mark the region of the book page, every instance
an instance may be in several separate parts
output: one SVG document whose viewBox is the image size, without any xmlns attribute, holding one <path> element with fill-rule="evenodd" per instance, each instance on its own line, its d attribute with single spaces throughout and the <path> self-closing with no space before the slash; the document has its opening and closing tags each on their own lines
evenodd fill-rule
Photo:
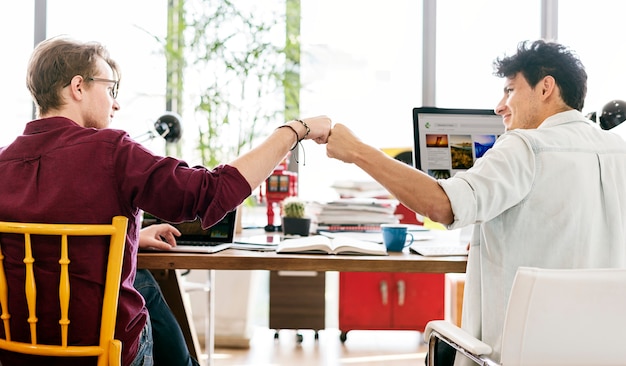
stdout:
<svg viewBox="0 0 626 366">
<path fill-rule="evenodd" d="M 280 242 L 276 250 L 277 253 L 316 253 L 339 254 L 382 255 L 388 255 L 385 246 L 381 244 L 373 242 L 369 242 L 347 237 L 331 239 L 322 235 L 313 235 L 311 236 L 284 240 Z"/>
<path fill-rule="evenodd" d="M 368 255 L 387 255 L 386 247 L 382 244 L 374 242 L 369 241 L 365 241 L 345 236 L 332 239 L 335 253 L 338 254 L 345 254 Z"/>
<path fill-rule="evenodd" d="M 318 235 L 311 235 L 313 236 L 289 239 L 285 239 L 279 243 L 276 249 L 276 253 L 333 253 L 332 245 L 330 239 L 324 236 Z"/>
</svg>

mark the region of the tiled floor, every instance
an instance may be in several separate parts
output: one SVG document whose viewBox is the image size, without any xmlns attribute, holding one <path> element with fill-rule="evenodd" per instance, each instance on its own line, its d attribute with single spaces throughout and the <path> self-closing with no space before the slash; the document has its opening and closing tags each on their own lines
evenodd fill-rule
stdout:
<svg viewBox="0 0 626 366">
<path fill-rule="evenodd" d="M 360 330 L 349 331 L 346 342 L 341 342 L 338 327 L 338 273 L 330 272 L 326 274 L 326 329 L 319 331 L 317 341 L 313 330 L 301 330 L 302 342 L 297 342 L 297 331 L 286 329 L 280 331 L 278 338 L 274 337 L 276 332 L 268 327 L 269 302 L 267 297 L 269 293 L 268 282 L 260 280 L 258 284 L 263 289 L 258 291 L 255 311 L 252 317 L 253 330 L 249 344 L 249 349 L 223 348 L 217 346 L 214 352 L 212 366 L 238 366 L 249 365 L 272 366 L 336 366 L 340 365 L 369 366 L 393 366 L 424 365 L 424 357 L 427 348 L 422 339 L 423 334 L 416 331 L 382 331 Z M 205 358 L 202 363 L 206 365 Z"/>
<path fill-rule="evenodd" d="M 278 365 L 311 366 L 317 365 L 332 366 L 338 365 L 371 366 L 379 365 L 394 366 L 423 365 L 426 347 L 422 340 L 422 333 L 407 331 L 352 331 L 348 333 L 347 340 L 343 344 L 339 339 L 339 329 L 329 329 L 320 331 L 317 341 L 312 330 L 301 330 L 302 342 L 298 343 L 296 330 L 281 330 L 277 340 L 273 330 L 259 327 L 255 329 L 249 349 L 234 349 L 216 348 L 213 360 L 213 366 L 265 365 L 270 366 Z"/>
</svg>

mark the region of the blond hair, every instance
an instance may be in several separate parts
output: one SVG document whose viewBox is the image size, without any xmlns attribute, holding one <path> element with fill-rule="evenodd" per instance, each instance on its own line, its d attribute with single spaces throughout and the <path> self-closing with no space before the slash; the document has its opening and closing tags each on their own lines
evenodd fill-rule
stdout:
<svg viewBox="0 0 626 366">
<path fill-rule="evenodd" d="M 81 42 L 65 37 L 55 37 L 43 41 L 37 45 L 30 58 L 27 71 L 27 86 L 37 107 L 38 117 L 62 106 L 63 101 L 59 92 L 69 84 L 74 76 L 80 75 L 85 79 L 92 77 L 97 73 L 97 64 L 98 58 L 103 59 L 112 69 L 118 81 L 120 77 L 120 71 L 116 62 L 110 58 L 108 50 L 101 44 L 97 42 Z"/>
</svg>

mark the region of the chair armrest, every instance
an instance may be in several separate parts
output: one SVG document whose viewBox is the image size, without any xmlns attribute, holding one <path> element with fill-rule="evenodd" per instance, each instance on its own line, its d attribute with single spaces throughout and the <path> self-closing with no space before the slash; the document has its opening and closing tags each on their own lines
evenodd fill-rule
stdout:
<svg viewBox="0 0 626 366">
<path fill-rule="evenodd" d="M 477 339 L 459 327 L 448 321 L 442 320 L 435 320 L 428 323 L 424 332 L 424 338 L 426 342 L 428 342 L 433 332 L 437 333 L 462 348 L 466 351 L 474 355 L 480 356 L 481 355 L 489 355 L 492 351 L 491 346 Z"/>
</svg>

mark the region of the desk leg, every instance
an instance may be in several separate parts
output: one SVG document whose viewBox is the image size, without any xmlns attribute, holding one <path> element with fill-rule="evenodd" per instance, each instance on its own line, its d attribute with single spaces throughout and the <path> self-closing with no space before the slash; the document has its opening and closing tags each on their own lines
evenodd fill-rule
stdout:
<svg viewBox="0 0 626 366">
<path fill-rule="evenodd" d="M 210 285 L 210 289 L 208 295 L 208 310 L 206 315 L 208 318 L 208 325 L 206 333 L 206 344 L 207 362 L 207 366 L 213 366 L 214 342 L 215 338 L 214 334 L 215 324 L 215 270 L 208 270 L 208 280 Z"/>
<path fill-rule="evenodd" d="M 199 361 L 200 349 L 199 343 L 191 314 L 182 296 L 183 292 L 180 286 L 180 275 L 177 270 L 151 270 L 160 287 L 165 299 L 177 320 L 184 336 L 190 353 L 192 357 Z M 211 318 L 211 328 L 213 328 L 213 323 Z M 213 294 L 212 290 L 209 294 Z"/>
</svg>

